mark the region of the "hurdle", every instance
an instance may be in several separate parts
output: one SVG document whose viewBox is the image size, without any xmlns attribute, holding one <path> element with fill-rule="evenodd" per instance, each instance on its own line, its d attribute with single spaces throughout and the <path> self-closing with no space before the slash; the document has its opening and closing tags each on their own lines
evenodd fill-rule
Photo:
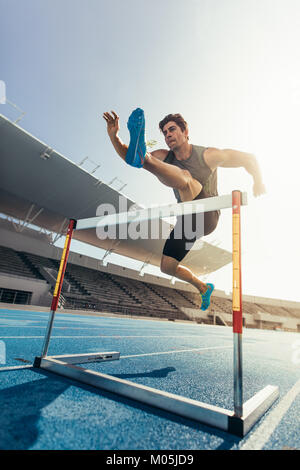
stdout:
<svg viewBox="0 0 300 470">
<path fill-rule="evenodd" d="M 243 438 L 279 397 L 279 387 L 272 385 L 266 386 L 245 402 L 243 402 L 242 332 L 243 328 L 242 307 L 241 245 L 241 205 L 247 205 L 247 193 L 235 190 L 231 194 L 177 204 L 171 204 L 159 207 L 78 220 L 71 219 L 69 224 L 53 296 L 47 328 L 45 334 L 41 356 L 35 357 L 34 366 L 94 387 L 131 399 L 230 433 Z M 57 309 L 74 230 L 82 230 L 112 225 L 160 219 L 171 216 L 225 209 L 232 208 L 232 293 L 233 335 L 233 397 L 234 409 L 230 410 L 139 384 L 78 366 L 80 364 L 120 360 L 120 353 L 115 351 L 48 356 L 48 351 L 55 315 Z"/>
</svg>

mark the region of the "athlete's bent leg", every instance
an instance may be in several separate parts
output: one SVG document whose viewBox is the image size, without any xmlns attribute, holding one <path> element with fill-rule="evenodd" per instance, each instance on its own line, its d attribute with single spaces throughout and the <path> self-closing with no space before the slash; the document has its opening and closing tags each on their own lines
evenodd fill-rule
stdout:
<svg viewBox="0 0 300 470">
<path fill-rule="evenodd" d="M 161 260 L 161 264 L 160 268 L 163 273 L 173 276 L 179 279 L 187 282 L 191 284 L 199 290 L 202 294 L 206 292 L 207 288 L 206 284 L 199 280 L 197 276 L 188 268 L 184 266 L 179 264 L 179 262 L 174 258 L 164 255 L 163 255 Z"/>
<path fill-rule="evenodd" d="M 195 287 L 203 295 L 207 290 L 207 284 L 203 283 L 190 269 L 183 265 L 181 263 L 190 250 L 194 242 L 203 235 L 207 235 L 215 229 L 218 223 L 219 215 L 218 211 L 212 211 L 204 214 L 204 226 L 197 227 L 195 215 L 179 217 L 178 216 L 176 224 L 165 243 L 161 260 L 161 271 L 167 274 L 189 283 Z M 194 235 L 190 238 L 186 238 L 186 226 L 190 222 L 191 226 L 194 231 Z M 192 223 L 195 222 L 196 226 Z"/>
<path fill-rule="evenodd" d="M 177 167 L 168 163 L 163 162 L 152 156 L 151 154 L 147 153 L 145 162 L 143 168 L 155 175 L 161 182 L 167 186 L 178 190 L 182 201 L 184 202 L 189 201 L 193 199 L 198 196 L 202 189 L 201 183 L 193 178 L 188 170 L 184 170 Z"/>
</svg>

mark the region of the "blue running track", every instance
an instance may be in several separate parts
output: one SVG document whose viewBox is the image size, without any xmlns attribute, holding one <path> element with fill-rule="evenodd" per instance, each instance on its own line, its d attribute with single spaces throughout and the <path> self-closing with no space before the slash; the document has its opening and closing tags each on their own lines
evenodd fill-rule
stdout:
<svg viewBox="0 0 300 470">
<path fill-rule="evenodd" d="M 0 309 L 0 449 L 25 450 L 237 450 L 261 449 L 265 450 L 300 449 L 299 421 L 300 411 L 300 388 L 299 333 L 243 329 L 244 402 L 268 384 L 280 386 L 280 397 L 246 437 L 240 438 L 121 397 L 80 384 L 66 378 L 32 367 L 33 359 L 41 353 L 49 312 Z M 72 354 L 109 351 L 120 351 L 120 361 L 84 365 L 92 369 L 152 387 L 232 410 L 233 406 L 233 353 L 231 328 L 183 322 L 173 322 L 112 316 L 78 315 L 57 312 L 48 355 Z"/>
</svg>

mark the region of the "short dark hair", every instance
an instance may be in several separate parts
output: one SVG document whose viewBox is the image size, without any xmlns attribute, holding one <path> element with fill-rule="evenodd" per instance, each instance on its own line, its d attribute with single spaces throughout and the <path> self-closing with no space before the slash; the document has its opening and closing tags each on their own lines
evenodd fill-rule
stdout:
<svg viewBox="0 0 300 470">
<path fill-rule="evenodd" d="M 175 114 L 171 114 L 167 115 L 164 119 L 159 122 L 159 127 L 162 132 L 163 130 L 163 128 L 168 122 L 173 121 L 180 127 L 182 131 L 184 131 L 188 128 L 187 123 L 184 119 L 181 114 L 177 113 Z"/>
</svg>

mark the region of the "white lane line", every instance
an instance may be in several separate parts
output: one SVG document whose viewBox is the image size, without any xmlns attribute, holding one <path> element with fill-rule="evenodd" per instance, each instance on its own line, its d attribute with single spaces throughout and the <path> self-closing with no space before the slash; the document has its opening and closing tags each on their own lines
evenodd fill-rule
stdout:
<svg viewBox="0 0 300 470">
<path fill-rule="evenodd" d="M 120 335 L 114 334 L 116 335 L 83 335 L 61 336 L 55 335 L 51 336 L 51 339 L 60 339 L 64 338 L 69 339 L 81 339 L 92 338 L 97 339 L 102 338 L 100 339 L 106 338 L 111 339 L 138 338 L 159 338 L 163 339 L 168 338 L 175 339 L 194 338 L 196 341 L 199 337 L 192 335 Z M 29 339 L 44 338 L 44 334 L 39 336 L 0 336 L 0 339 Z M 226 337 L 223 339 L 231 339 Z"/>
<path fill-rule="evenodd" d="M 277 426 L 284 415 L 288 410 L 291 405 L 300 391 L 300 378 L 289 392 L 285 395 L 276 407 L 270 413 L 259 427 L 249 438 L 241 447 L 240 450 L 261 450 L 266 443 Z"/>
<path fill-rule="evenodd" d="M 25 322 L 28 324 L 24 324 L 20 322 L 9 322 L 9 324 L 0 324 L 0 328 L 28 328 L 28 329 L 33 328 L 42 328 L 46 329 L 44 324 L 36 325 L 32 325 L 33 322 L 29 321 Z M 53 326 L 53 328 L 60 329 L 84 329 L 82 330 L 89 329 L 106 329 L 110 327 L 100 326 L 102 325 L 96 326 L 83 327 L 79 326 L 75 327 L 70 326 L 66 325 L 68 326 Z"/>
<path fill-rule="evenodd" d="M 120 356 L 120 359 L 124 359 L 131 358 L 147 356 L 153 356 L 169 354 L 183 353 L 190 352 L 206 351 L 220 349 L 232 349 L 232 346 L 220 346 L 216 347 L 198 348 L 191 349 L 177 350 L 157 352 L 151 353 L 147 353 L 132 355 L 124 356 Z M 26 365 L 22 366 L 16 366 L 6 367 L 0 368 L 0 372 L 3 371 L 7 371 L 15 369 L 20 369 L 31 368 L 34 366 L 32 365 Z"/>
<path fill-rule="evenodd" d="M 161 352 L 147 353 L 134 355 L 124 356 L 120 356 L 120 360 L 121 359 L 146 356 L 152 356 L 166 354 L 170 354 L 188 352 L 202 351 L 220 349 L 232 349 L 232 346 L 220 346 L 216 347 L 198 348 L 179 350 L 165 351 Z"/>
</svg>

